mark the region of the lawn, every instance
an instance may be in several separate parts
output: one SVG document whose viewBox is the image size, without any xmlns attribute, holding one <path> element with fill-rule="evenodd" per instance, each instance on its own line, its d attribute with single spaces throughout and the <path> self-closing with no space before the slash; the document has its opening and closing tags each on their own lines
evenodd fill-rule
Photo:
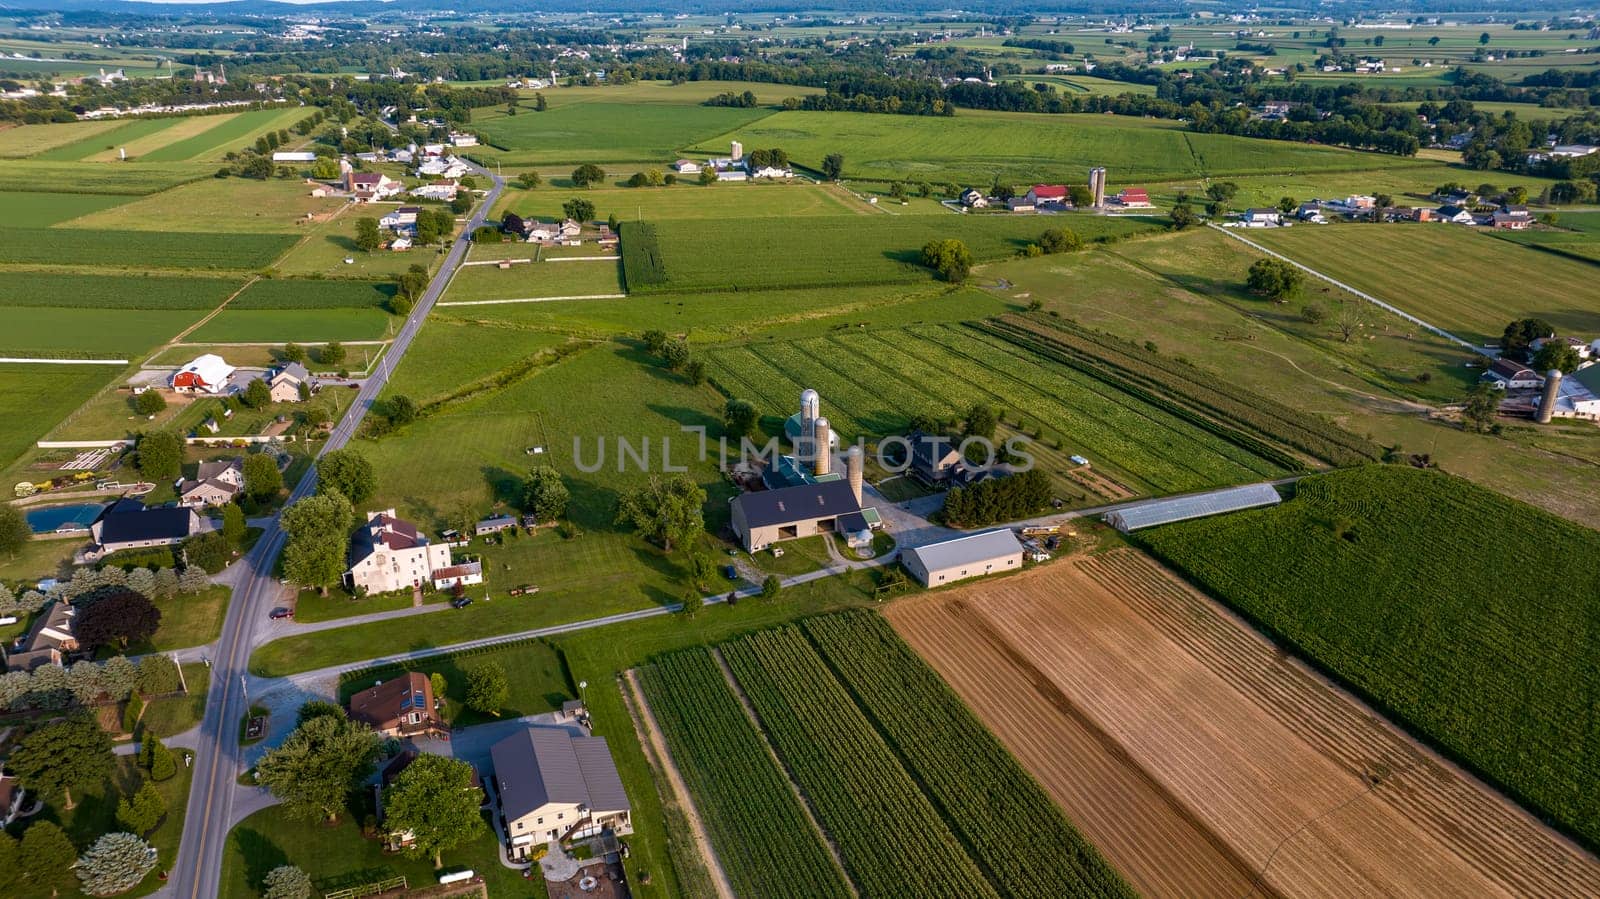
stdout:
<svg viewBox="0 0 1600 899">
<path fill-rule="evenodd" d="M 436 309 L 390 377 L 389 389 L 425 404 L 461 387 L 492 375 L 528 356 L 557 347 L 566 341 L 562 336 L 533 329 L 515 322 L 484 320 L 465 321 L 447 316 L 444 311 Z M 505 307 L 485 307 L 498 310 Z"/>
<path fill-rule="evenodd" d="M 293 245 L 293 235 L 264 234 L 233 234 L 173 231 L 148 231 L 131 234 L 116 230 L 73 229 L 69 237 L 59 230 L 0 227 L 0 263 L 149 268 L 227 269 L 260 269 L 269 265 Z"/>
<path fill-rule="evenodd" d="M 595 203 L 597 219 L 604 220 L 613 213 L 623 220 L 645 220 L 739 218 L 769 216 L 791 217 L 838 214 L 859 211 L 860 204 L 847 199 L 836 186 L 805 182 L 783 183 L 745 182 L 703 186 L 693 182 L 658 188 L 607 188 L 582 191 L 582 197 Z M 563 217 L 562 205 L 573 195 L 568 190 L 547 186 L 532 190 L 508 189 L 491 210 L 491 219 L 500 219 L 507 210 L 524 217 L 552 221 Z M 489 255 L 496 249 L 493 245 L 482 248 Z"/>
<path fill-rule="evenodd" d="M 547 641 L 529 640 L 484 651 L 471 651 L 419 660 L 407 665 L 362 669 L 341 678 L 339 697 L 340 703 L 347 703 L 350 696 L 379 680 L 387 681 L 407 671 L 418 671 L 430 676 L 436 673 L 443 675 L 447 686 L 442 697 L 446 702 L 444 717 L 453 729 L 505 718 L 520 717 L 558 710 L 565 701 L 576 698 L 576 686 L 568 681 L 559 655 Z M 497 664 L 507 672 L 509 688 L 506 704 L 494 715 L 481 713 L 466 707 L 468 674 L 475 666 Z"/>
<path fill-rule="evenodd" d="M 711 291 L 840 286 L 933 280 L 934 272 L 920 264 L 920 249 L 929 241 L 948 238 L 962 239 L 979 263 L 1009 257 L 1051 228 L 1069 228 L 1085 241 L 1117 239 L 1155 230 L 1154 220 L 1072 214 L 1048 216 L 976 215 L 872 217 L 840 216 L 797 219 L 725 219 L 702 222 L 664 222 L 656 225 L 667 282 L 647 289 L 654 291 Z"/>
<path fill-rule="evenodd" d="M 73 553 L 83 544 L 78 539 L 31 539 L 13 555 L 0 555 L 0 580 L 10 585 L 34 583 L 43 578 L 58 577 L 69 567 Z M 6 635 L 0 635 L 0 639 L 6 639 Z"/>
<path fill-rule="evenodd" d="M 327 216 L 348 202 L 339 198 L 314 198 L 300 180 L 204 179 L 163 190 L 132 201 L 120 200 L 117 205 L 74 218 L 63 227 L 98 230 L 169 231 L 178 222 L 186 229 L 235 233 L 281 232 L 303 234 L 316 225 L 307 221 L 307 215 Z"/>
<path fill-rule="evenodd" d="M 172 598 L 158 601 L 157 606 L 162 614 L 161 624 L 147 646 L 130 647 L 130 651 L 136 654 L 149 651 L 166 652 L 209 644 L 219 636 L 232 591 L 228 586 L 214 586 L 199 594 L 180 594 Z"/>
<path fill-rule="evenodd" d="M 181 666 L 182 673 L 187 689 L 187 695 L 158 698 L 147 703 L 141 717 L 140 722 L 146 733 L 153 733 L 164 739 L 186 732 L 199 724 L 204 714 L 209 686 L 210 667 L 202 663 L 188 663 Z"/>
<path fill-rule="evenodd" d="M 115 120 L 90 121 L 28 125 L 14 125 L 0 129 L 0 158 L 26 158 L 59 147 L 76 143 L 105 133 L 119 127 L 122 123 Z"/>
<path fill-rule="evenodd" d="M 490 265 L 467 266 L 457 271 L 443 300 L 448 303 L 495 299 L 512 299 L 550 297 L 573 297 L 623 294 L 620 260 L 609 259 L 593 261 L 538 262 L 513 265 L 505 269 Z"/>
<path fill-rule="evenodd" d="M 355 242 L 356 221 L 363 216 L 345 213 L 313 226 L 304 239 L 277 263 L 276 268 L 285 275 L 303 276 L 316 275 L 334 278 L 389 279 L 404 273 L 413 264 L 423 264 L 431 269 L 438 260 L 440 248 L 424 247 L 402 252 L 376 251 L 370 253 L 357 249 Z"/>
<path fill-rule="evenodd" d="M 1226 180 L 1235 184 L 1238 191 L 1231 205 L 1236 208 L 1275 205 L 1284 196 L 1300 201 L 1316 198 L 1341 198 L 1354 194 L 1390 194 L 1399 205 L 1432 206 L 1437 204 L 1429 196 L 1437 186 L 1453 181 L 1477 183 L 1480 179 L 1469 170 L 1442 162 L 1419 159 L 1397 166 L 1384 166 L 1384 157 L 1370 157 L 1371 168 L 1347 171 L 1313 171 L 1246 173 L 1228 176 Z M 1202 176 L 1145 184 L 1156 203 L 1165 207 L 1181 192 L 1201 197 L 1208 182 Z M 1547 179 L 1519 175 L 1508 183 L 1525 185 L 1534 196 L 1553 182 Z"/>
<path fill-rule="evenodd" d="M 6 210 L 6 224 L 14 227 L 43 228 L 71 219 L 109 209 L 129 202 L 126 198 L 90 194 L 9 192 L 0 195 L 0 205 Z"/>
<path fill-rule="evenodd" d="M 196 342 L 242 342 L 265 343 L 379 340 L 389 337 L 393 320 L 384 310 L 375 308 L 334 308 L 274 310 L 229 308 L 224 310 L 189 337 Z"/>
<path fill-rule="evenodd" d="M 1600 212 L 1565 212 L 1558 215 L 1556 227 L 1517 232 L 1494 232 L 1494 236 L 1516 243 L 1550 250 L 1559 253 L 1574 256 L 1600 264 Z"/>
<path fill-rule="evenodd" d="M 472 125 L 486 136 L 491 148 L 478 147 L 475 154 L 507 164 L 647 163 L 662 166 L 672 162 L 680 149 L 770 115 L 771 109 L 744 109 L 717 107 L 619 103 L 599 101 L 554 107 L 540 114 L 524 107 L 517 116 L 508 116 L 502 106 L 476 111 Z"/>
<path fill-rule="evenodd" d="M 773 147 L 785 149 L 795 161 L 815 169 L 829 152 L 844 155 L 846 177 L 874 179 L 916 179 L 988 186 L 995 177 L 1025 185 L 1050 178 L 1084 183 L 1088 169 L 1098 164 L 1110 167 L 1111 191 L 1124 185 L 1183 177 L 1367 169 L 1377 166 L 1373 154 L 1302 144 L 1186 131 L 1179 123 L 1093 114 L 1060 115 L 964 111 L 951 118 L 882 115 L 866 113 L 787 111 L 745 125 L 694 146 L 696 152 L 726 153 L 729 139 L 741 140 L 747 149 Z M 1383 156 L 1382 167 L 1401 167 L 1415 163 Z"/>
<path fill-rule="evenodd" d="M 1344 225 L 1252 230 L 1250 238 L 1475 343 L 1495 343 L 1510 320 L 1523 317 L 1546 319 L 1562 333 L 1584 336 L 1600 332 L 1600 293 L 1594 289 L 1597 270 L 1590 264 L 1534 251 L 1459 226 L 1418 224 L 1369 226 Z M 1482 292 L 1498 284 L 1515 284 L 1516 288 L 1487 299 Z"/>
<path fill-rule="evenodd" d="M 254 110 L 230 115 L 209 117 L 216 120 L 209 126 L 181 139 L 172 140 L 142 153 L 141 158 L 150 161 L 217 161 L 228 152 L 240 150 L 253 144 L 258 135 L 291 127 L 309 114 L 305 107 Z"/>
<path fill-rule="evenodd" d="M 113 378 L 121 370 L 110 366 L 72 366 L 0 364 L 0 414 L 10 425 L 0 430 L 0 470 L 9 467 L 64 417 Z"/>
<path fill-rule="evenodd" d="M 121 119 L 115 128 L 88 135 L 77 141 L 57 146 L 33 155 L 36 160 L 57 162 L 82 161 L 114 148 L 135 144 L 145 138 L 173 127 L 186 120 L 179 118 L 150 117 Z"/>
<path fill-rule="evenodd" d="M 339 589 L 333 589 L 324 597 L 314 590 L 301 590 L 294 603 L 295 621 L 303 623 L 311 623 L 367 614 L 412 608 L 412 595 L 408 592 L 399 592 L 367 597 L 354 597 Z M 443 602 L 443 597 L 435 596 L 430 601 Z"/>
<path fill-rule="evenodd" d="M 134 359 L 161 343 L 170 339 L 204 315 L 200 310 L 97 309 L 92 308 L 4 307 L 5 332 L 0 338 L 0 354 L 22 358 L 59 358 L 76 357 Z M 76 376 L 68 374 L 65 378 L 70 382 Z"/>
</svg>

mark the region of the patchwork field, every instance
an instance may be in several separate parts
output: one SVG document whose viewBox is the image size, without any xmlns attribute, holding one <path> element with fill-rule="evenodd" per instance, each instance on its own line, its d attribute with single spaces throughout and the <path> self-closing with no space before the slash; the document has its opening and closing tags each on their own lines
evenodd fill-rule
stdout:
<svg viewBox="0 0 1600 899">
<path fill-rule="evenodd" d="M 875 115 L 867 113 L 789 111 L 777 113 L 695 145 L 696 152 L 726 153 L 729 140 L 741 140 L 746 148 L 780 147 L 801 164 L 817 169 L 826 154 L 842 153 L 848 178 L 919 179 L 986 186 L 997 176 L 1023 185 L 1050 178 L 1083 183 L 1091 166 L 1108 165 L 1113 192 L 1118 186 L 1186 177 L 1367 169 L 1374 167 L 1375 155 L 1306 144 L 1187 132 L 1178 123 L 1100 115 L 1050 115 L 963 110 L 952 118 Z M 1381 157 L 1384 167 L 1402 167 L 1415 163 L 1393 157 Z"/>
<path fill-rule="evenodd" d="M 5 325 L 0 337 L 0 355 L 28 358 L 95 358 L 136 359 L 156 346 L 171 339 L 205 314 L 197 310 L 169 310 L 25 307 L 5 307 L 0 313 Z"/>
<path fill-rule="evenodd" d="M 31 157 L 52 149 L 69 145 L 95 137 L 119 127 L 122 123 L 115 120 L 88 121 L 31 125 L 10 125 L 0 129 L 0 158 L 14 159 Z"/>
<path fill-rule="evenodd" d="M 1436 224 L 1337 226 L 1251 230 L 1250 238 L 1475 343 L 1496 343 L 1508 321 L 1526 316 L 1548 320 L 1562 333 L 1584 335 L 1600 332 L 1600 293 L 1594 290 L 1596 271 L 1589 263 L 1541 253 L 1462 228 Z M 1515 289 L 1485 292 L 1481 285 L 1505 284 L 1508 275 L 1514 279 Z"/>
<path fill-rule="evenodd" d="M 135 163 L 104 165 L 89 165 L 68 161 L 43 161 L 35 159 L 9 160 L 0 169 L 0 192 L 60 192 L 138 196 L 208 177 L 210 173 L 196 170 L 193 166 L 180 163 Z"/>
<path fill-rule="evenodd" d="M 386 282 L 343 281 L 304 279 L 259 279 L 251 284 L 229 303 L 228 310 L 277 310 L 300 309 L 363 309 L 383 306 L 397 290 L 394 284 Z"/>
<path fill-rule="evenodd" d="M 7 224 L 13 227 L 42 228 L 118 206 L 129 201 L 123 197 L 86 194 L 9 192 L 0 195 L 0 206 L 4 207 Z"/>
<path fill-rule="evenodd" d="M 1009 257 L 1051 228 L 1071 228 L 1083 241 L 1112 240 L 1156 230 L 1153 219 L 1078 215 L 1044 216 L 947 216 L 833 216 L 795 219 L 761 218 L 663 222 L 656 226 L 666 281 L 652 286 L 629 277 L 630 293 L 644 288 L 661 291 L 718 291 L 839 286 L 932 280 L 933 272 L 920 264 L 920 249 L 931 240 L 957 237 L 966 243 L 978 263 Z"/>
<path fill-rule="evenodd" d="M 623 293 L 619 261 L 615 260 L 602 261 L 538 262 L 515 264 L 505 270 L 491 265 L 466 266 L 459 270 L 453 279 L 443 301 L 449 303 L 479 301 L 484 300 L 611 295 Z"/>
<path fill-rule="evenodd" d="M 893 626 L 943 676 L 1133 886 L 1151 895 L 1390 895 L 1435 893 L 1440 885 L 1475 895 L 1578 895 L 1600 890 L 1600 863 L 1498 795 L 1423 749 L 1351 697 L 1331 687 L 1172 575 L 1133 551 L 1118 551 L 1092 558 L 1072 559 L 1017 577 L 896 603 L 887 613 Z"/>
<path fill-rule="evenodd" d="M 181 161 L 218 161 L 227 153 L 253 144 L 257 136 L 269 132 L 289 128 L 307 116 L 307 109 L 298 107 L 255 110 L 210 118 L 217 119 L 210 127 L 198 129 L 191 135 L 181 136 L 172 133 L 164 144 L 141 154 L 141 158 L 154 162 Z"/>
<path fill-rule="evenodd" d="M 1395 718 L 1590 842 L 1600 835 L 1600 792 L 1588 749 L 1600 739 L 1600 725 L 1588 711 L 1596 682 L 1591 621 L 1600 602 L 1600 572 L 1589 562 L 1600 548 L 1600 534 L 1448 476 L 1405 468 L 1378 467 L 1333 473 L 1299 483 L 1296 498 L 1276 509 L 1166 526 L 1140 535 L 1160 557 L 1390 712 Z M 1492 530 L 1459 526 L 1465 521 L 1494 521 Z"/>
<path fill-rule="evenodd" d="M 0 271 L 0 307 L 15 307 L 173 310 L 214 308 L 243 285 L 243 279 L 184 277 L 148 275 L 75 274 L 18 270 Z"/>
<path fill-rule="evenodd" d="M 639 162 L 666 165 L 675 159 L 680 149 L 772 114 L 770 109 L 614 103 L 598 101 L 552 107 L 541 114 L 526 106 L 515 116 L 507 116 L 503 108 L 478 110 L 472 124 L 486 136 L 492 147 L 479 147 L 475 154 L 506 164 L 560 164 Z"/>
<path fill-rule="evenodd" d="M 1496 232 L 1495 236 L 1516 243 L 1551 250 L 1561 254 L 1575 256 L 1589 262 L 1600 263 L 1600 212 L 1561 212 L 1557 218 L 1559 230 L 1540 230 L 1517 232 Z"/>
</svg>

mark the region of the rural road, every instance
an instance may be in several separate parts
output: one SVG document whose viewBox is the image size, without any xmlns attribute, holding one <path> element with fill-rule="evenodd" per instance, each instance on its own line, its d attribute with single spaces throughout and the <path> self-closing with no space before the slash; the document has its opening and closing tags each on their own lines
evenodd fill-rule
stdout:
<svg viewBox="0 0 1600 899">
<path fill-rule="evenodd" d="M 273 574 L 286 537 L 274 520 L 252 551 L 238 563 L 242 567 L 216 648 L 206 713 L 195 738 L 195 772 L 176 863 L 163 895 L 185 899 L 210 899 L 221 894 L 221 868 L 236 795 L 244 793 L 246 805 L 259 800 L 259 789 L 238 787 L 235 781 L 240 767 L 239 724 L 249 707 L 246 676 L 249 656 L 259 639 L 267 611 L 277 604 L 281 588 Z M 352 438 L 457 269 L 466 256 L 471 232 L 481 224 L 505 187 L 504 179 L 474 165 L 475 173 L 491 180 L 492 186 L 471 216 L 372 376 L 361 387 L 354 402 L 330 434 L 321 452 L 344 447 Z M 292 490 L 289 503 L 314 493 L 317 475 L 313 466 Z"/>
</svg>

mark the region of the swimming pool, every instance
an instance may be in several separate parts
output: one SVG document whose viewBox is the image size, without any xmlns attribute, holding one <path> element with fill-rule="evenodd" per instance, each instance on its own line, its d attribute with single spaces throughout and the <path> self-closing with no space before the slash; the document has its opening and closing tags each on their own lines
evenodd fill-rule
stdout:
<svg viewBox="0 0 1600 899">
<path fill-rule="evenodd" d="M 104 507 L 104 503 L 51 506 L 26 510 L 25 518 L 32 531 L 37 534 L 50 533 L 62 530 L 80 530 L 87 529 Z"/>
</svg>

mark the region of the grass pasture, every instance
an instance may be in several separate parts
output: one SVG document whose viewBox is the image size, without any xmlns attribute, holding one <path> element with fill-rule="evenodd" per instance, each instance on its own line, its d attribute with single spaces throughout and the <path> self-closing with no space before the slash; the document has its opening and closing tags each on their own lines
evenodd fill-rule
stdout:
<svg viewBox="0 0 1600 899">
<path fill-rule="evenodd" d="M 0 355 L 28 358 L 62 358 L 77 357 L 134 359 L 174 337 L 205 314 L 196 310 L 171 310 L 22 307 L 10 307 L 0 311 L 5 323 L 4 333 L 0 335 Z"/>
<path fill-rule="evenodd" d="M 305 279 L 261 279 L 254 282 L 229 303 L 228 310 L 287 310 L 364 309 L 383 306 L 395 293 L 395 285 L 385 282 L 344 281 Z"/>
<path fill-rule="evenodd" d="M 1596 268 L 1586 263 L 1532 250 L 1457 226 L 1434 224 L 1392 225 L 1342 225 L 1252 230 L 1250 238 L 1475 343 L 1496 342 L 1509 320 L 1530 316 L 1548 320 L 1562 333 L 1584 335 L 1600 332 L 1600 292 L 1595 291 Z M 1489 285 L 1514 284 L 1516 288 L 1499 291 Z"/>
<path fill-rule="evenodd" d="M 76 309 L 204 310 L 214 308 L 239 289 L 242 281 L 234 279 L 140 275 L 78 274 L 20 270 L 0 271 L 0 308 L 33 307 L 63 310 Z"/>
<path fill-rule="evenodd" d="M 617 103 L 600 101 L 552 107 L 541 114 L 525 108 L 511 117 L 500 107 L 476 111 L 472 124 L 487 137 L 490 147 L 478 147 L 473 155 L 508 164 L 646 163 L 661 166 L 671 163 L 681 149 L 771 115 L 771 110 L 715 107 Z"/>
<path fill-rule="evenodd" d="M 58 147 L 68 146 L 89 139 L 115 129 L 123 124 L 115 120 L 99 120 L 61 123 L 26 125 L 13 125 L 0 129 L 0 158 L 15 159 L 32 157 Z"/>
<path fill-rule="evenodd" d="M 195 233 L 172 231 L 150 231 L 133 234 L 112 230 L 74 230 L 68 235 L 56 230 L 0 227 L 0 263 L 32 265 L 64 265 L 106 267 L 242 270 L 265 268 L 285 252 L 295 240 L 290 235 Z"/>
<path fill-rule="evenodd" d="M 959 238 L 965 242 L 979 263 L 1009 257 L 1050 228 L 1072 229 L 1083 241 L 1112 240 L 1154 230 L 1155 222 L 1138 218 L 1077 215 L 1037 216 L 986 215 L 948 216 L 813 217 L 790 221 L 782 218 L 722 219 L 700 222 L 663 222 L 657 226 L 667 282 L 647 289 L 674 292 L 826 287 L 931 280 L 934 274 L 919 263 L 922 245 L 934 239 Z"/>
<path fill-rule="evenodd" d="M 188 337 L 196 343 L 281 343 L 290 341 L 304 343 L 332 341 L 380 340 L 390 336 L 391 316 L 381 309 L 373 307 L 360 308 L 334 307 L 272 309 L 250 308 L 234 309 L 226 308 Z"/>
<path fill-rule="evenodd" d="M 166 231 L 178 227 L 188 231 L 305 233 L 311 227 L 306 216 L 326 216 L 347 203 L 340 198 L 314 198 L 300 181 L 205 178 L 129 201 L 125 200 L 97 212 L 88 210 L 63 227 L 136 231 Z"/>
<path fill-rule="evenodd" d="M 125 198 L 87 194 L 76 194 L 9 192 L 0 195 L 0 207 L 4 207 L 6 223 L 12 227 L 43 228 L 65 221 L 109 209 L 128 202 Z"/>
<path fill-rule="evenodd" d="M 209 173 L 198 171 L 192 166 L 178 163 L 122 163 L 102 165 L 86 165 L 70 161 L 45 161 L 26 159 L 7 161 L 0 169 L 0 192 L 60 192 L 140 196 L 206 177 Z"/>
<path fill-rule="evenodd" d="M 1514 232 L 1495 232 L 1494 236 L 1516 243 L 1600 263 L 1600 212 L 1567 212 L 1559 214 L 1556 228 Z"/>
<path fill-rule="evenodd" d="M 10 424 L 0 431 L 0 469 L 8 468 L 59 421 L 111 380 L 121 370 L 111 366 L 73 366 L 0 364 L 0 412 Z"/>
<path fill-rule="evenodd" d="M 357 248 L 355 241 L 356 222 L 362 215 L 340 214 L 312 226 L 310 231 L 278 263 L 276 268 L 287 276 L 322 276 L 330 278 L 382 279 L 394 278 L 403 273 L 413 264 L 421 264 L 432 268 L 440 255 L 437 248 L 421 247 L 402 252 L 382 251 L 366 252 Z"/>
<path fill-rule="evenodd" d="M 465 266 L 456 273 L 444 300 L 451 303 L 501 299 L 515 299 L 549 297 L 576 297 L 620 294 L 624 292 L 621 282 L 621 263 L 614 259 L 561 262 L 546 261 L 514 264 L 505 270 L 491 265 Z"/>
<path fill-rule="evenodd" d="M 116 148 L 136 144 L 186 120 L 178 118 L 164 118 L 150 117 L 118 120 L 117 126 L 109 130 L 88 135 L 76 141 L 56 146 L 35 154 L 34 158 L 41 161 L 64 162 L 83 161 L 110 151 L 112 159 L 116 158 Z"/>
<path fill-rule="evenodd" d="M 584 191 L 582 196 L 595 204 L 597 219 L 604 220 L 613 213 L 623 220 L 658 221 L 672 219 L 749 218 L 764 216 L 790 217 L 828 215 L 861 211 L 861 204 L 850 199 L 834 185 L 806 183 L 721 183 L 707 186 L 683 182 L 667 188 L 603 188 Z M 491 211 L 490 219 L 498 219 L 508 210 L 528 219 L 556 220 L 562 217 L 562 205 L 571 195 L 555 188 L 544 187 L 531 191 L 508 189 Z M 624 177 L 632 172 L 610 173 Z"/>
</svg>

